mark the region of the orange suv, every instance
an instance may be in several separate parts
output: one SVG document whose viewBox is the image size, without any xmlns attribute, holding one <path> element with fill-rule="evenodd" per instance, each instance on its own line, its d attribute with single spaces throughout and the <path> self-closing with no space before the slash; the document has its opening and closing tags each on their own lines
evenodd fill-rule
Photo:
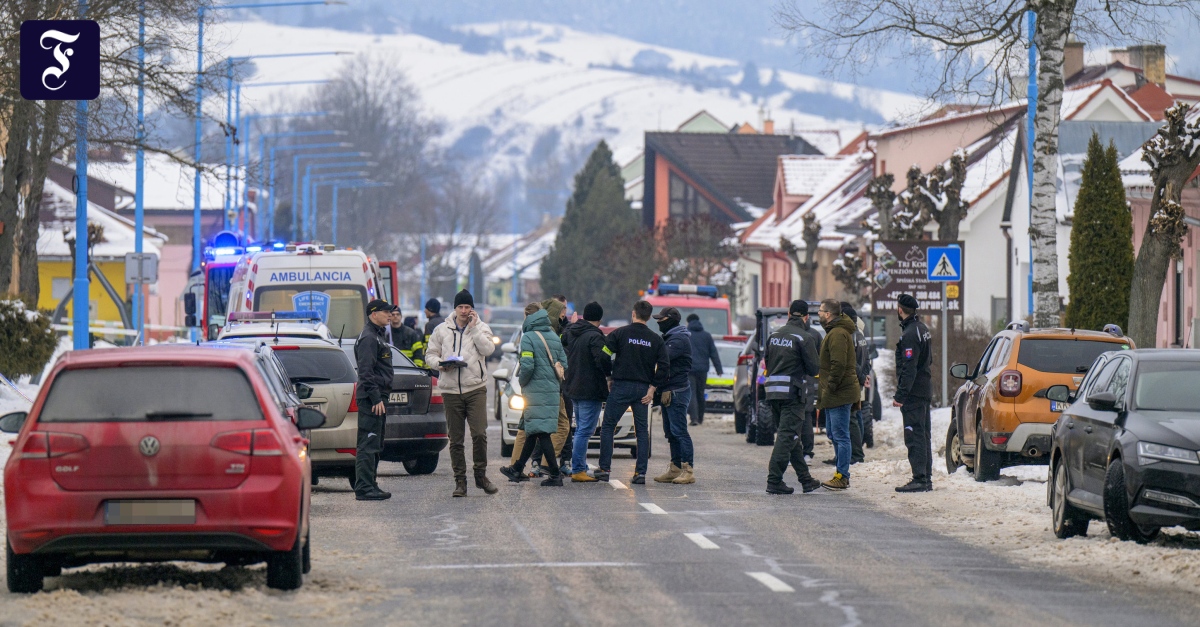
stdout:
<svg viewBox="0 0 1200 627">
<path fill-rule="evenodd" d="M 1004 466 L 1047 464 L 1053 424 L 1068 404 L 1046 398 L 1046 390 L 1053 385 L 1066 385 L 1075 391 L 1097 357 L 1105 352 L 1133 348 L 1133 341 L 1119 334 L 1069 329 L 1031 329 L 1023 322 L 1014 322 L 994 337 L 972 370 L 968 364 L 955 364 L 949 371 L 952 376 L 965 381 L 956 391 L 952 404 L 952 418 L 948 429 L 945 454 L 949 474 L 964 464 L 978 481 L 996 480 Z"/>
</svg>

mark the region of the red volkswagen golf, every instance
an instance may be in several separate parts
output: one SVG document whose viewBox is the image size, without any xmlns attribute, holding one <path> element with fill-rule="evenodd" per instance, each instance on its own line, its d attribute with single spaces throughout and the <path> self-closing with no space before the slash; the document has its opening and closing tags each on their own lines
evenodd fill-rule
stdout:
<svg viewBox="0 0 1200 627">
<path fill-rule="evenodd" d="M 309 567 L 308 524 L 311 472 L 303 430 L 320 427 L 325 416 L 310 408 L 297 409 L 295 425 L 279 390 L 291 385 L 263 361 L 270 356 L 250 349 L 220 349 L 184 346 L 79 351 L 66 354 L 56 363 L 27 415 L 23 412 L 0 417 L 0 431 L 19 433 L 4 471 L 7 523 L 7 584 L 11 592 L 36 592 L 42 588 L 44 576 L 56 576 L 63 568 L 103 562 L 183 560 L 240 564 L 267 562 L 267 585 L 279 589 L 297 589 Z"/>
</svg>

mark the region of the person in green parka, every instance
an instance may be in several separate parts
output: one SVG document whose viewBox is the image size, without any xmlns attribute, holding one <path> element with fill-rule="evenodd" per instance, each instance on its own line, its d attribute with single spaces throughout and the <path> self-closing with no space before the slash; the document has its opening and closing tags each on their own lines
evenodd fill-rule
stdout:
<svg viewBox="0 0 1200 627">
<path fill-rule="evenodd" d="M 562 476 L 551 436 L 558 430 L 561 386 L 555 364 L 559 364 L 566 371 L 567 359 L 558 336 L 554 331 L 546 311 L 540 308 L 527 316 L 523 325 L 520 349 L 519 381 L 525 405 L 521 420 L 526 437 L 520 456 L 513 465 L 501 468 L 501 473 L 514 482 L 529 481 L 523 471 L 526 463 L 536 451 L 544 456 L 549 464 L 550 475 L 540 484 L 544 486 L 562 486 Z"/>
</svg>

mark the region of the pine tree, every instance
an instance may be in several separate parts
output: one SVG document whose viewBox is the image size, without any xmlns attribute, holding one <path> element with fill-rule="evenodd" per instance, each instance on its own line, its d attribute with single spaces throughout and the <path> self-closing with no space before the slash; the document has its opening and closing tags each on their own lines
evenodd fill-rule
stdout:
<svg viewBox="0 0 1200 627">
<path fill-rule="evenodd" d="M 611 318 L 622 318 L 631 307 L 638 291 L 647 285 L 657 262 L 657 248 L 641 226 L 639 217 L 624 196 L 624 182 L 607 144 L 601 140 L 575 179 L 575 190 L 570 198 L 554 245 L 543 260 L 541 268 L 541 285 L 545 294 L 563 293 L 578 304 L 597 300 Z"/>
<path fill-rule="evenodd" d="M 1107 149 L 1103 147 L 1098 136 L 1094 132 L 1089 143 L 1076 204 L 1070 242 L 1068 283 L 1070 298 L 1066 314 L 1066 324 L 1073 328 L 1099 330 L 1107 323 L 1121 324 L 1128 319 L 1134 260 L 1132 239 L 1133 225 L 1118 164 L 1118 153 L 1111 141 Z"/>
</svg>

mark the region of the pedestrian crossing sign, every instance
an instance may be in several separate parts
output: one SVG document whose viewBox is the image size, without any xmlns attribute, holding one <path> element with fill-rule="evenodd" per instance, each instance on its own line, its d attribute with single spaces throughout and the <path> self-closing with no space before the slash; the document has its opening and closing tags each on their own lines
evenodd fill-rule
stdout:
<svg viewBox="0 0 1200 627">
<path fill-rule="evenodd" d="M 949 246 L 947 247 L 930 247 L 927 252 L 927 280 L 933 282 L 956 282 L 961 280 L 961 248 L 957 246 Z"/>
</svg>

